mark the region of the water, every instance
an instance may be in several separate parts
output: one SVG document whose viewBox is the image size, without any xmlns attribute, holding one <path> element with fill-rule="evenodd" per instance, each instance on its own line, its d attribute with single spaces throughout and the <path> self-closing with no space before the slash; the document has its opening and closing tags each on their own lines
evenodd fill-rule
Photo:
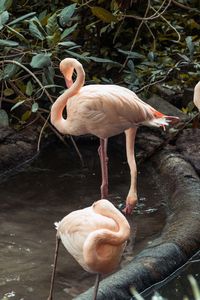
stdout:
<svg viewBox="0 0 200 300">
<path fill-rule="evenodd" d="M 55 235 L 54 222 L 59 220 L 72 211 L 90 205 L 100 197 L 99 187 L 100 183 L 100 170 L 96 144 L 89 143 L 81 149 L 88 168 L 82 169 L 74 150 L 67 149 L 62 146 L 49 146 L 31 166 L 9 178 L 0 184 L 0 222 L 1 226 L 0 237 L 0 299 L 5 295 L 12 300 L 42 300 L 47 299 L 53 260 L 55 241 Z M 147 164 L 139 169 L 138 185 L 140 201 L 133 215 L 129 219 L 133 234 L 125 253 L 122 265 L 126 264 L 140 251 L 159 235 L 165 223 L 165 210 L 162 202 L 163 196 L 157 183 L 158 179 L 151 165 Z M 63 247 L 61 247 L 56 276 L 54 299 L 58 300 L 71 299 L 94 284 L 95 276 L 85 272 L 67 252 Z M 129 186 L 129 171 L 125 158 L 113 151 L 110 160 L 110 199 L 116 206 L 124 202 Z"/>
</svg>

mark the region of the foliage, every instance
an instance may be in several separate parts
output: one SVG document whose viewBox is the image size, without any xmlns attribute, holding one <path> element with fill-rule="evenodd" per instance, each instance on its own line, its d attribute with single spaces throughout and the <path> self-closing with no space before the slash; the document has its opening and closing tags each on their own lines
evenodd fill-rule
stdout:
<svg viewBox="0 0 200 300">
<path fill-rule="evenodd" d="M 169 88 L 182 90 L 183 86 L 194 86 L 194 82 L 200 78 L 200 54 L 199 50 L 200 40 L 198 32 L 200 28 L 199 17 L 200 4 L 198 0 L 165 0 L 143 1 L 145 0 L 125 1 L 116 0 L 108 1 L 104 0 L 42 1 L 31 0 L 25 1 L 0 0 L 0 46 L 2 53 L 0 60 L 1 66 L 0 74 L 1 86 L 0 117 L 0 125 L 8 121 L 17 128 L 35 120 L 48 113 L 51 104 L 64 87 L 58 68 L 60 60 L 67 56 L 76 58 L 83 62 L 88 81 L 95 83 L 115 83 L 127 86 L 130 90 L 139 91 L 145 90 L 157 83 L 162 82 Z"/>
</svg>

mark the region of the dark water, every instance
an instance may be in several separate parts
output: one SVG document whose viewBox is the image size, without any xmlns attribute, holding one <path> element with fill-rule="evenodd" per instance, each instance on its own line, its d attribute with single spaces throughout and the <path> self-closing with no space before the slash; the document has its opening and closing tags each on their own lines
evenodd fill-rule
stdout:
<svg viewBox="0 0 200 300">
<path fill-rule="evenodd" d="M 33 164 L 0 184 L 0 222 L 1 226 L 0 237 L 0 300 L 5 295 L 12 300 L 40 300 L 47 299 L 51 274 L 55 241 L 54 221 L 58 221 L 71 211 L 90 205 L 100 197 L 99 189 L 100 183 L 100 169 L 96 150 L 97 146 L 90 144 L 81 149 L 88 168 L 82 169 L 74 151 L 61 146 L 57 147 L 49 146 Z M 158 178 L 150 164 L 146 163 L 139 171 L 138 181 L 140 202 L 133 215 L 129 219 L 132 227 L 133 237 L 126 250 L 122 264 L 126 264 L 136 254 L 148 245 L 161 231 L 165 223 L 165 210 L 161 200 L 163 196 L 160 190 Z M 86 273 L 67 252 L 62 246 L 61 248 L 56 277 L 54 300 L 70 299 L 93 285 L 95 279 L 94 275 Z M 129 173 L 127 163 L 116 153 L 112 153 L 110 161 L 110 200 L 117 205 L 124 201 L 129 187 Z"/>
</svg>

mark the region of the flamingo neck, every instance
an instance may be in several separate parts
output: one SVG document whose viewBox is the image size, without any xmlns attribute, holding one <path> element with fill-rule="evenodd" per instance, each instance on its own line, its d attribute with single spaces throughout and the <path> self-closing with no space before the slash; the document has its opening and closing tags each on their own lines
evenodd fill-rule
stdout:
<svg viewBox="0 0 200 300">
<path fill-rule="evenodd" d="M 194 103 L 200 112 L 200 80 L 196 85 L 194 89 L 194 97 L 193 99 Z"/>
<path fill-rule="evenodd" d="M 92 270 L 96 272 L 103 273 L 108 273 L 114 270 L 118 264 L 120 260 L 125 244 L 130 235 L 130 227 L 125 217 L 110 203 L 104 207 L 100 208 L 100 211 L 94 207 L 94 212 L 98 214 L 98 213 L 106 217 L 113 219 L 116 223 L 118 230 L 114 231 L 106 228 L 98 229 L 90 233 L 87 238 L 84 244 L 83 249 L 83 254 L 84 260 L 87 266 Z M 106 200 L 99 200 L 102 201 L 108 201 Z"/>
<path fill-rule="evenodd" d="M 63 118 L 63 111 L 66 106 L 68 99 L 73 96 L 76 95 L 84 84 L 85 80 L 85 73 L 82 66 L 79 62 L 74 60 L 72 71 L 68 72 L 63 72 L 64 77 L 67 84 L 68 88 L 61 96 L 59 96 L 52 106 L 51 111 L 51 122 L 61 133 L 68 134 L 67 129 L 66 122 L 67 120 Z M 73 72 L 74 68 L 77 74 L 77 78 L 73 84 L 72 77 Z M 70 79 L 69 76 L 69 72 L 70 74 Z M 68 83 L 71 82 L 71 84 Z"/>
</svg>

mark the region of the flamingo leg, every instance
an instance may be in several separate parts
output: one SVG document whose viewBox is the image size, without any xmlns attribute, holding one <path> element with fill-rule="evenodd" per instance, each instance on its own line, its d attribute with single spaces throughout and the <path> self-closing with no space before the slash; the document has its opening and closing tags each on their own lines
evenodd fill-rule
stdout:
<svg viewBox="0 0 200 300">
<path fill-rule="evenodd" d="M 55 277 L 56 267 L 57 263 L 58 253 L 60 243 L 60 239 L 56 234 L 56 244 L 54 257 L 53 272 L 52 270 L 51 282 L 49 295 L 47 300 L 52 300 L 53 290 Z"/>
<path fill-rule="evenodd" d="M 97 298 L 98 289 L 101 276 L 101 274 L 99 273 L 97 273 L 95 282 L 94 291 L 93 300 L 96 300 Z"/>
<path fill-rule="evenodd" d="M 124 210 L 122 211 L 125 212 L 127 214 L 131 214 L 133 209 L 137 203 L 137 168 L 135 158 L 135 151 L 134 151 L 136 132 L 137 132 L 137 128 L 129 128 L 129 129 L 125 131 L 126 139 L 126 148 L 127 160 L 129 165 L 131 178 L 131 182 L 130 187 L 126 200 L 126 206 Z"/>
<path fill-rule="evenodd" d="M 104 139 L 100 139 L 100 146 L 98 150 L 99 155 L 100 159 L 101 167 L 102 176 L 101 193 L 101 199 L 106 199 L 108 195 L 108 164 L 107 149 L 107 145 L 108 139 L 106 138 Z"/>
</svg>

